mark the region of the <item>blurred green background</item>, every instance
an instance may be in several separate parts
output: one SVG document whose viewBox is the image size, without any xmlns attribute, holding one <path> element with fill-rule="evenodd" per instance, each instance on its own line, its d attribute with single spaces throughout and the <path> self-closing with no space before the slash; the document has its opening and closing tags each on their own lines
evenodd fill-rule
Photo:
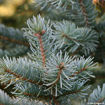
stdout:
<svg viewBox="0 0 105 105">
<path fill-rule="evenodd" d="M 36 14 L 33 3 L 34 0 L 0 0 L 0 23 L 7 25 L 5 26 L 10 26 L 18 28 L 22 28 L 25 24 L 26 20 L 31 17 Z"/>
</svg>

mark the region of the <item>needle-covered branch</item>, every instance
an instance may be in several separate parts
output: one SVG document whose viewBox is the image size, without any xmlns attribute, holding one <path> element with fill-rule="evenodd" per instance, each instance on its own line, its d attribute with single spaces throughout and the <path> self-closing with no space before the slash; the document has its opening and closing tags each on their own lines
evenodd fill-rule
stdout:
<svg viewBox="0 0 105 105">
<path fill-rule="evenodd" d="M 0 24 L 0 45 L 1 43 L 2 47 L 0 47 L 0 58 L 1 58 L 7 55 L 8 56 L 15 56 L 16 57 L 24 55 L 28 52 L 30 51 L 29 48 L 29 44 L 27 40 L 23 35 L 23 32 L 18 29 L 15 29 L 11 27 L 7 27 L 2 24 Z"/>
<path fill-rule="evenodd" d="M 15 58 L 5 57 L 0 60 L 0 79 L 1 83 L 5 84 L 6 88 L 7 88 L 11 85 L 15 86 L 14 87 L 12 92 L 16 97 L 32 99 L 35 100 L 34 104 L 32 100 L 32 102 L 24 101 L 20 101 L 22 105 L 43 105 L 45 104 L 54 105 L 65 105 L 63 104 L 69 105 L 71 104 L 69 100 L 73 99 L 73 98 L 78 96 L 80 99 L 84 98 L 88 95 L 87 90 L 91 88 L 88 84 L 90 77 L 94 78 L 92 70 L 97 68 L 97 64 L 93 62 L 95 60 L 90 55 L 91 53 L 93 57 L 95 52 L 99 46 L 100 40 L 102 38 L 100 34 L 102 32 L 104 33 L 104 24 L 100 23 L 96 25 L 97 24 L 95 19 L 97 15 L 91 0 L 36 0 L 37 7 L 42 11 L 44 11 L 49 14 L 46 16 L 42 15 L 34 16 L 27 20 L 27 27 L 23 29 L 24 37 L 19 34 L 22 33 L 18 30 L 16 30 L 2 26 L 2 29 L 7 31 L 10 30 L 7 34 L 2 34 L 5 36 L 1 36 L 1 40 L 5 40 L 5 44 L 11 40 L 12 44 L 7 46 L 13 47 L 15 42 L 17 46 L 22 44 L 28 48 L 26 44 L 28 42 L 30 46 L 31 51 L 28 57 L 19 58 Z M 102 91 L 100 87 L 99 87 L 90 95 L 89 102 L 104 102 L 104 96 L 105 90 L 103 85 Z M 18 37 L 10 33 L 14 30 L 14 34 L 19 33 Z M 1 98 L 0 102 L 4 102 L 5 98 Z M 102 25 L 102 30 L 96 28 Z M 38 100 L 38 104 L 35 103 L 37 99 Z M 21 43 L 23 40 L 25 44 Z M 39 101 L 43 102 L 39 104 L 39 103 Z M 17 50 L 19 51 L 19 47 Z M 4 33 L 6 32 L 1 32 Z"/>
<path fill-rule="evenodd" d="M 90 54 L 90 53 L 95 51 L 98 43 L 98 33 L 95 31 L 89 28 L 80 28 L 78 27 L 73 23 L 66 21 L 62 21 L 64 22 L 58 22 L 54 24 L 55 29 L 54 33 L 55 31 L 54 35 L 55 33 L 55 39 L 57 39 L 57 46 L 62 49 L 64 50 L 62 51 L 68 51 L 69 53 L 73 53 L 77 51 L 79 48 L 79 51 L 85 54 L 86 55 Z"/>
</svg>

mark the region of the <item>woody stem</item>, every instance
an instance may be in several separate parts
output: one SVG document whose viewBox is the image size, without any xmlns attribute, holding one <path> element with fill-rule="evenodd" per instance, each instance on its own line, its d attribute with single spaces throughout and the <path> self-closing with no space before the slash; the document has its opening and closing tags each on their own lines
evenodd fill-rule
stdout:
<svg viewBox="0 0 105 105">
<path fill-rule="evenodd" d="M 39 40 L 40 48 L 42 59 L 42 64 L 44 68 L 45 66 L 45 55 L 43 43 L 42 39 L 42 35 L 46 32 L 44 31 L 41 32 L 43 33 L 36 33 L 35 35 L 38 39 Z"/>
<path fill-rule="evenodd" d="M 40 47 L 41 54 L 42 58 L 42 62 L 44 68 L 45 66 L 45 59 L 44 48 L 41 36 L 39 36 L 38 39 L 39 39 Z"/>
</svg>

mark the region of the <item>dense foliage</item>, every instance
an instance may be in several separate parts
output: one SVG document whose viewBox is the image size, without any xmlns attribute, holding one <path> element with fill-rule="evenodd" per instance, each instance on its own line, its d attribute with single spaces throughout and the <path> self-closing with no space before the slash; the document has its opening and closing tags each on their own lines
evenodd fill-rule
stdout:
<svg viewBox="0 0 105 105">
<path fill-rule="evenodd" d="M 105 28 L 105 19 L 101 19 L 97 24 L 96 18 L 98 14 L 91 0 L 35 0 L 35 9 L 40 11 L 42 13 L 27 20 L 27 27 L 22 29 L 22 31 L 13 28 L 5 27 L 4 25 L 0 25 L 1 41 L 4 45 L 4 46 L 8 44 L 9 48 L 5 50 L 1 47 L 0 56 L 1 56 L 0 63 L 0 80 L 2 85 L 7 89 L 11 86 L 13 86 L 11 92 L 13 95 L 13 97 L 10 97 L 5 93 L 1 90 L 0 93 L 0 104 L 5 105 L 47 105 L 45 104 L 52 105 L 63 105 L 65 104 L 70 105 L 74 104 L 72 102 L 77 96 L 82 105 L 101 104 L 105 103 L 105 83 L 102 87 L 98 86 L 94 91 L 88 91 L 91 89 L 91 85 L 87 82 L 96 76 L 92 73 L 97 69 L 97 65 L 96 61 L 100 62 L 100 58 L 103 63 L 104 61 L 104 53 L 100 52 L 100 49 L 105 50 L 103 47 L 104 46 Z M 99 59 L 96 55 L 102 53 L 102 59 L 99 55 Z M 105 16 L 103 15 L 101 18 Z"/>
</svg>

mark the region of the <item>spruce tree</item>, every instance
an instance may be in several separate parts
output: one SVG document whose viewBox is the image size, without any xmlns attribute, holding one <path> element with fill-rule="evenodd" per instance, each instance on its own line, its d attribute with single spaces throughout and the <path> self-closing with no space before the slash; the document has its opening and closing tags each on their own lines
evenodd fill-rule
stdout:
<svg viewBox="0 0 105 105">
<path fill-rule="evenodd" d="M 100 86 L 96 87 L 93 91 L 88 91 L 91 89 L 91 85 L 88 83 L 90 79 L 95 78 L 93 73 L 97 68 L 97 61 L 100 61 L 99 58 L 104 62 L 104 52 L 101 52 L 103 56 L 101 59 L 101 57 L 97 58 L 97 55 L 100 54 L 100 49 L 104 50 L 104 41 L 103 41 L 105 34 L 105 19 L 103 19 L 104 15 L 103 15 L 98 23 L 96 19 L 97 15 L 97 11 L 95 10 L 95 6 L 93 5 L 92 0 L 35 0 L 35 9 L 42 13 L 27 20 L 27 27 L 23 28 L 22 27 L 22 31 L 16 30 L 12 28 L 8 28 L 1 24 L 0 30 L 1 34 L 1 39 L 12 42 L 10 46 L 14 43 L 21 44 L 15 48 L 16 53 L 10 49 L 8 54 L 1 51 L 0 68 L 0 80 L 3 85 L 7 88 L 13 85 L 12 93 L 15 97 L 10 97 L 4 92 L 0 89 L 0 105 L 62 105 L 66 104 L 69 105 L 73 105 L 72 100 L 76 100 L 77 97 L 81 104 L 82 105 L 101 104 L 105 104 L 105 83 L 102 87 Z M 16 57 L 26 53 L 26 49 L 28 53 L 27 56 Z M 20 45 L 23 45 L 23 48 L 19 48 Z M 20 35 L 24 33 L 24 36 Z M 30 50 L 28 49 L 30 46 Z"/>
</svg>

